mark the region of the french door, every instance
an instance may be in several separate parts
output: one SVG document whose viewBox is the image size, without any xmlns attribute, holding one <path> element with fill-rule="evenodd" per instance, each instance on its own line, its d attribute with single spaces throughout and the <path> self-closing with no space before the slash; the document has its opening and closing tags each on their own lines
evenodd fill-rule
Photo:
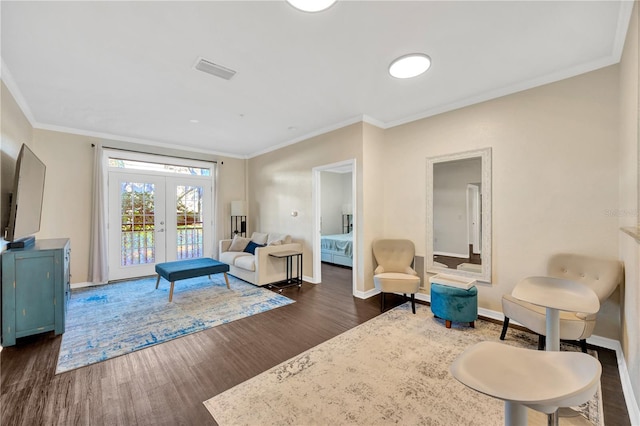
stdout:
<svg viewBox="0 0 640 426">
<path fill-rule="evenodd" d="M 210 177 L 194 176 L 164 176 L 159 174 L 109 171 L 109 280 L 118 280 L 151 275 L 155 274 L 155 264 L 167 261 L 212 256 L 213 250 L 212 223 L 212 186 Z"/>
</svg>

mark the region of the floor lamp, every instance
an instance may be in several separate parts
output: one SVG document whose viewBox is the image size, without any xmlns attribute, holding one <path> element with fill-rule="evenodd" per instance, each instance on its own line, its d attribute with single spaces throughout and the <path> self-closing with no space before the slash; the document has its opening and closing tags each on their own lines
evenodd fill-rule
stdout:
<svg viewBox="0 0 640 426">
<path fill-rule="evenodd" d="M 239 235 L 246 238 L 246 201 L 231 201 L 231 236 Z"/>
</svg>

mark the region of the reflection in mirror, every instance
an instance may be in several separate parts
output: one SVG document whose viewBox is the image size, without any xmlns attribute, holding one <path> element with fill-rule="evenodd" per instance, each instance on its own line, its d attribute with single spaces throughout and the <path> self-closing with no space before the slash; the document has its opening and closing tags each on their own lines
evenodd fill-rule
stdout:
<svg viewBox="0 0 640 426">
<path fill-rule="evenodd" d="M 491 148 L 431 158 L 427 159 L 427 248 L 426 267 L 428 272 L 469 276 L 488 283 L 491 279 Z"/>
</svg>

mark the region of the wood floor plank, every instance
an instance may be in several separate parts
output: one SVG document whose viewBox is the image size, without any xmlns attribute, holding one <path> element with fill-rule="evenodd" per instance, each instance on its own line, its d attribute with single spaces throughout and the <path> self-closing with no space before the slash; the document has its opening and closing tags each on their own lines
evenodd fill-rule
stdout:
<svg viewBox="0 0 640 426">
<path fill-rule="evenodd" d="M 56 375 L 55 371 L 61 338 L 51 333 L 19 339 L 17 346 L 5 348 L 0 353 L 0 425 L 12 425 L 215 425 L 214 419 L 209 415 L 202 402 L 296 355 L 346 331 L 380 314 L 380 297 L 363 300 L 352 297 L 351 269 L 322 264 L 323 284 L 304 283 L 301 289 L 294 287 L 283 290 L 283 295 L 295 299 L 296 303 L 206 330 L 103 362 Z M 601 350 L 603 367 L 603 398 L 607 425 L 629 425 L 614 352 Z M 387 294 L 386 307 L 390 308 L 404 302 L 402 297 Z"/>
</svg>

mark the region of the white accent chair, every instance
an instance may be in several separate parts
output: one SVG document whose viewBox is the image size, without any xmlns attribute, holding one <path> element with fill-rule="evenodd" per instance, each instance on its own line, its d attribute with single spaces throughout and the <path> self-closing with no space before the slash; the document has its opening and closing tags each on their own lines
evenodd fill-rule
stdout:
<svg viewBox="0 0 640 426">
<path fill-rule="evenodd" d="M 403 239 L 380 239 L 374 241 L 372 245 L 373 251 L 377 266 L 374 272 L 374 284 L 376 289 L 380 290 L 381 294 L 381 310 L 384 311 L 385 293 L 403 293 L 405 297 L 410 293 L 413 314 L 415 314 L 415 294 L 419 289 L 421 280 L 417 273 L 412 266 L 414 261 L 415 251 L 415 247 L 412 241 Z"/>
<path fill-rule="evenodd" d="M 596 294 L 601 304 L 610 296 L 623 279 L 623 269 L 620 261 L 613 259 L 607 259 L 575 254 L 560 253 L 554 255 L 549 259 L 547 267 L 547 276 L 570 280 L 582 283 L 592 289 Z M 511 318 L 539 335 L 538 349 L 544 349 L 546 332 L 546 315 L 545 308 L 517 299 L 510 295 L 502 295 L 502 308 L 505 317 L 500 339 L 504 341 Z M 560 311 L 560 340 L 580 340 L 582 351 L 586 353 L 586 339 L 590 337 L 595 327 L 597 314 Z"/>
</svg>

